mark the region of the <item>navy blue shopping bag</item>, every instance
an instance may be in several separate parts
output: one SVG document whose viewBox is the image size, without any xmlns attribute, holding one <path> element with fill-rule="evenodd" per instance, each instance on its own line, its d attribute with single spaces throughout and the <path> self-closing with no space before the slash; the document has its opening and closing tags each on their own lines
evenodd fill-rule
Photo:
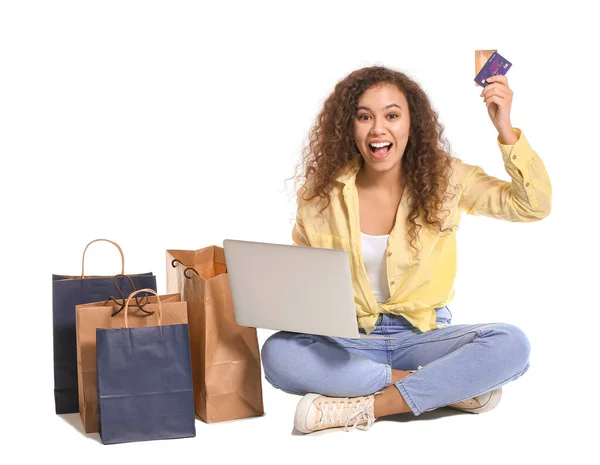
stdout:
<svg viewBox="0 0 600 465">
<path fill-rule="evenodd" d="M 187 311 L 187 302 L 160 303 L 160 296 L 156 304 L 148 304 L 147 309 L 156 311 L 158 325 L 129 328 L 127 313 L 130 299 L 139 292 L 155 293 L 147 288 L 131 294 L 125 305 L 124 314 L 125 327 L 118 329 L 96 329 L 97 378 L 98 386 L 98 418 L 101 441 L 105 444 L 191 437 L 196 436 L 192 377 L 188 328 L 188 324 L 161 325 L 162 312 L 169 306 L 182 306 Z"/>
<path fill-rule="evenodd" d="M 57 414 L 74 413 L 79 411 L 75 309 L 76 305 L 109 300 L 114 295 L 126 290 L 128 294 L 136 289 L 147 288 L 156 290 L 156 278 L 151 272 L 142 274 L 124 275 L 124 255 L 117 243 L 103 239 L 96 239 L 86 246 L 83 253 L 81 275 L 76 276 L 52 275 L 53 341 L 55 410 Z M 116 276 L 84 276 L 85 253 L 89 245 L 98 241 L 107 241 L 116 246 L 121 254 L 122 264 L 121 274 Z"/>
</svg>

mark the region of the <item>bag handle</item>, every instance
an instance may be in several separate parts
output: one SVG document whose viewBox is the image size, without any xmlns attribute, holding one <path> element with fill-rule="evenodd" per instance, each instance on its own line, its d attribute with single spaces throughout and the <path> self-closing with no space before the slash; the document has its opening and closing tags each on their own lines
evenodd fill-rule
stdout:
<svg viewBox="0 0 600 465">
<path fill-rule="evenodd" d="M 189 267 L 185 269 L 183 275 L 184 273 L 185 278 L 190 279 L 191 279 L 191 276 L 188 276 L 188 271 L 192 271 L 193 272 L 198 276 L 200 276 L 198 272 L 194 268 L 190 267 Z"/>
<path fill-rule="evenodd" d="M 117 283 L 117 278 L 121 277 L 127 279 L 130 283 L 133 291 L 137 290 L 136 286 L 132 278 L 126 275 L 120 274 L 114 276 L 113 283 L 115 287 L 120 295 L 123 302 L 121 305 L 113 296 L 109 296 L 108 301 L 114 302 L 115 306 L 120 305 L 120 308 L 113 312 L 111 315 L 113 317 L 120 313 L 125 307 L 125 303 L 124 302 L 126 298 L 122 290 Z M 139 299 L 136 295 L 135 299 L 137 304 L 133 306 L 138 308 L 149 316 L 155 313 L 153 311 L 149 311 L 144 309 L 145 305 L 147 305 L 149 301 L 148 295 L 145 296 L 146 301 L 143 303 L 141 305 Z"/>
<path fill-rule="evenodd" d="M 134 292 L 130 294 L 125 304 L 124 312 L 125 322 L 125 328 L 128 328 L 128 309 L 130 301 L 134 296 L 142 292 L 147 292 L 152 294 L 157 297 L 158 309 L 158 326 L 162 326 L 162 306 L 160 301 L 160 297 L 158 295 L 155 290 L 149 289 L 142 289 Z"/>
<path fill-rule="evenodd" d="M 182 266 L 186 267 L 184 270 L 184 277 L 191 280 L 191 276 L 188 276 L 188 271 L 192 271 L 198 276 L 200 276 L 196 269 L 192 267 L 188 267 L 179 260 L 177 259 L 173 259 L 171 263 L 172 267 L 176 269 L 176 262 L 181 264 Z"/>
<path fill-rule="evenodd" d="M 121 273 L 119 274 L 124 274 L 124 255 L 122 250 L 118 244 L 112 241 L 105 239 L 96 239 L 87 244 L 87 245 L 84 250 L 82 258 L 82 268 L 81 279 L 84 279 L 84 270 L 85 258 L 85 254 L 88 248 L 91 244 L 95 242 L 102 241 L 108 242 L 114 245 L 118 250 L 121 256 L 122 266 Z"/>
</svg>

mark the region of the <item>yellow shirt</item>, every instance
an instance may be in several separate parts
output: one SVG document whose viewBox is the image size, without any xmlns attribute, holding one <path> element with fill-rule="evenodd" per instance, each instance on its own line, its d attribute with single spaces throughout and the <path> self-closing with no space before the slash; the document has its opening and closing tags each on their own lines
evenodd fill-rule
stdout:
<svg viewBox="0 0 600 465">
<path fill-rule="evenodd" d="M 318 210 L 325 204 L 317 205 L 319 197 L 306 201 L 302 198 L 303 188 L 297 192 L 298 206 L 296 221 L 292 233 L 294 245 L 347 250 L 349 255 L 358 323 L 368 334 L 373 332 L 379 313 L 389 313 L 403 316 L 414 326 L 424 332 L 437 328 L 435 309 L 447 305 L 453 299 L 456 270 L 456 231 L 441 235 L 425 227 L 421 229 L 418 242 L 419 257 L 415 260 L 413 248 L 408 244 L 406 218 L 409 213 L 407 195 L 403 195 L 397 213 L 394 227 L 389 236 L 386 260 L 390 297 L 386 303 L 377 302 L 371 287 L 362 258 L 360 225 L 358 211 L 358 197 L 355 181 L 359 166 L 356 161 L 337 179 L 331 193 L 331 202 L 321 215 Z M 506 169 L 512 180 L 508 182 L 486 174 L 482 168 L 452 158 L 454 167 L 450 181 L 452 185 L 460 183 L 462 187 L 455 197 L 444 205 L 452 213 L 444 218 L 445 226 L 459 225 L 462 213 L 486 216 L 514 222 L 533 222 L 548 216 L 551 210 L 551 183 L 543 163 L 520 130 L 514 128 L 520 139 L 513 145 L 503 145 L 498 136 L 498 143 Z"/>
</svg>

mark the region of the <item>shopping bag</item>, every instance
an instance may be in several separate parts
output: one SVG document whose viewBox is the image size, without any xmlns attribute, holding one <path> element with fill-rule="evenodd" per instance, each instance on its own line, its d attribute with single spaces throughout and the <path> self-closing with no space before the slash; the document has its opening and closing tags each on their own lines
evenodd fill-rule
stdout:
<svg viewBox="0 0 600 465">
<path fill-rule="evenodd" d="M 125 300 L 110 299 L 105 301 L 86 304 L 76 306 L 77 371 L 79 395 L 79 411 L 83 426 L 86 433 L 99 432 L 97 413 L 98 406 L 97 387 L 96 345 L 96 328 L 120 328 L 124 325 L 123 315 Z M 151 318 L 156 307 L 158 297 L 149 297 L 136 306 L 129 304 L 129 327 L 140 327 L 156 324 L 156 320 Z M 187 324 L 187 311 L 185 305 L 166 305 L 163 311 L 162 321 L 166 324 Z M 181 302 L 180 294 L 172 294 L 159 297 L 162 303 L 174 303 Z"/>
<path fill-rule="evenodd" d="M 125 304 L 122 321 L 124 328 L 117 329 L 96 329 L 96 347 L 98 390 L 98 414 L 101 441 L 106 444 L 162 439 L 195 437 L 194 402 L 188 330 L 188 324 L 169 324 L 166 317 L 170 313 L 186 313 L 186 302 L 166 302 L 157 296 L 156 303 L 149 304 L 146 308 L 155 309 L 156 316 L 142 317 L 149 324 L 143 327 L 132 328 L 130 324 L 133 319 L 128 313 L 131 298 L 141 290 L 131 294 Z M 149 288 L 142 291 L 152 292 Z"/>
<path fill-rule="evenodd" d="M 262 392 L 260 356 L 256 329 L 239 326 L 235 320 L 223 247 L 212 246 L 197 250 L 167 250 L 167 293 L 179 293 L 187 304 L 196 415 L 204 422 L 209 423 L 264 415 Z"/>
<path fill-rule="evenodd" d="M 84 271 L 86 250 L 91 244 L 98 241 L 104 241 L 109 242 L 117 247 L 121 256 L 122 263 L 120 277 L 116 280 L 116 284 L 121 289 L 129 289 L 132 283 L 125 276 L 129 277 L 138 289 L 145 288 L 156 289 L 156 278 L 151 272 L 139 274 L 132 274 L 124 275 L 124 255 L 119 245 L 114 242 L 104 239 L 96 239 L 87 244 L 83 252 L 81 274 L 76 276 L 52 275 L 53 341 L 55 410 L 57 414 L 78 412 L 79 405 L 78 394 L 77 361 L 75 311 L 75 305 L 91 302 L 103 301 L 118 293 L 119 289 L 115 288 L 114 276 L 86 276 Z"/>
</svg>

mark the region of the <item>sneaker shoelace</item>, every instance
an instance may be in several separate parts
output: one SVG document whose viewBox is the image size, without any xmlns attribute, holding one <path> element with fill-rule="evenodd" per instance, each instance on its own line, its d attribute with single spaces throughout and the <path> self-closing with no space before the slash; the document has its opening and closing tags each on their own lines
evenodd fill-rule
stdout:
<svg viewBox="0 0 600 465">
<path fill-rule="evenodd" d="M 344 431 L 350 431 L 355 429 L 366 430 L 372 426 L 375 420 L 375 417 L 373 412 L 374 398 L 367 401 L 358 400 L 354 401 L 322 401 L 317 404 L 323 414 L 317 425 L 334 426 L 340 426 L 343 422 L 343 426 Z M 352 427 L 348 427 L 352 422 Z"/>
</svg>

